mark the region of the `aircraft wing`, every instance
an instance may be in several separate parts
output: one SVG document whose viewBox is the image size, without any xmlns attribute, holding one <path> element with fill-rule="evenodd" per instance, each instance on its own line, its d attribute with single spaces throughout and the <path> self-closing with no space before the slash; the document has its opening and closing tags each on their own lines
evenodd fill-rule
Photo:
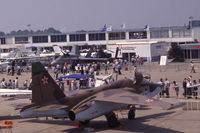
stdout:
<svg viewBox="0 0 200 133">
<path fill-rule="evenodd" d="M 24 94 L 31 95 L 32 93 L 32 91 L 30 90 L 22 90 L 8 89 L 0 89 L 0 95 L 20 95 Z"/>
<path fill-rule="evenodd" d="M 98 93 L 96 98 L 95 99 L 95 100 L 100 101 L 110 102 L 117 103 L 127 104 L 140 105 L 144 105 L 155 106 L 160 107 L 164 109 L 169 109 L 173 106 L 170 103 L 155 99 L 149 98 L 145 96 L 139 94 L 133 93 L 135 92 L 128 91 L 121 89 L 111 89 L 113 90 L 109 90 Z"/>
</svg>

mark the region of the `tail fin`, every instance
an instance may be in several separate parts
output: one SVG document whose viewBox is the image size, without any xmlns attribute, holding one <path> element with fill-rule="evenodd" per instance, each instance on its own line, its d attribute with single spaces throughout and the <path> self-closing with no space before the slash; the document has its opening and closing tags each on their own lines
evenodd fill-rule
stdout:
<svg viewBox="0 0 200 133">
<path fill-rule="evenodd" d="M 86 56 L 84 57 L 88 58 L 92 58 L 91 57 L 93 50 L 94 49 L 90 48 L 89 51 L 88 51 Z"/>
<path fill-rule="evenodd" d="M 118 57 L 119 49 L 119 47 L 116 48 L 115 59 L 119 58 Z"/>
<path fill-rule="evenodd" d="M 72 49 L 70 53 L 70 55 L 80 55 L 79 48 L 79 46 L 75 45 L 74 46 L 73 44 Z"/>
<path fill-rule="evenodd" d="M 65 99 L 65 95 L 61 90 L 57 84 L 56 84 L 54 80 L 47 71 L 44 67 L 40 62 L 34 62 L 36 63 L 32 63 L 32 87 L 31 85 L 32 93 L 32 103 L 39 104 L 41 104 L 48 103 L 56 101 L 60 103 L 63 103 Z"/>
</svg>

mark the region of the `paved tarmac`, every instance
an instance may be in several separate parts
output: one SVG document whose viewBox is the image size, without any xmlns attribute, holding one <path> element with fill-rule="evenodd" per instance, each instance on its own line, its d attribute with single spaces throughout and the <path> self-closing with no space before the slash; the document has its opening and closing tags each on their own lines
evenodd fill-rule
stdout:
<svg viewBox="0 0 200 133">
<path fill-rule="evenodd" d="M 50 118 L 47 121 L 46 118 L 22 119 L 19 116 L 19 110 L 14 110 L 14 106 L 17 104 L 30 103 L 29 99 L 23 99 L 11 100 L 7 97 L 0 97 L 0 120 L 13 120 L 14 124 L 13 129 L 13 133 L 20 133 L 24 132 L 29 133 L 56 133 L 54 132 L 60 133 L 69 132 L 67 133 L 84 132 L 105 132 L 122 133 L 124 132 L 141 133 L 200 133 L 200 111 L 185 111 L 181 108 L 178 108 L 170 110 L 164 110 L 157 108 L 151 108 L 147 110 L 136 110 L 136 120 L 128 120 L 126 115 L 123 114 L 127 112 L 126 111 L 122 113 L 118 112 L 118 116 L 121 126 L 117 128 L 109 128 L 107 124 L 104 116 L 95 119 L 91 121 L 88 126 L 79 128 L 75 126 L 75 122 L 69 120 L 65 120 L 57 119 L 59 120 L 54 120 Z M 190 68 L 189 63 L 172 63 L 165 67 L 161 67 L 156 63 L 149 63 L 151 64 L 146 64 L 138 69 L 140 71 L 147 72 L 151 74 L 151 81 L 158 82 L 160 78 L 168 78 L 171 82 L 175 80 L 180 84 L 184 78 L 190 75 L 196 80 L 200 79 L 200 64 L 195 63 L 197 73 L 190 73 Z M 171 87 L 170 92 L 170 98 L 165 98 L 161 99 L 172 103 L 178 103 L 184 101 L 200 101 L 200 99 L 184 99 L 182 95 L 183 90 L 180 87 L 180 94 L 179 98 L 175 98 L 175 92 Z M 20 85 L 22 85 L 23 81 L 30 78 L 30 73 L 23 73 L 22 76 L 19 76 L 20 81 Z M 129 68 L 129 71 L 122 71 L 123 75 L 119 75 L 118 78 L 130 77 L 132 73 Z M 5 74 L 1 74 L 1 77 L 5 77 L 7 79 L 12 78 L 16 78 L 11 76 L 6 76 Z M 104 73 L 104 71 L 101 72 Z"/>
</svg>

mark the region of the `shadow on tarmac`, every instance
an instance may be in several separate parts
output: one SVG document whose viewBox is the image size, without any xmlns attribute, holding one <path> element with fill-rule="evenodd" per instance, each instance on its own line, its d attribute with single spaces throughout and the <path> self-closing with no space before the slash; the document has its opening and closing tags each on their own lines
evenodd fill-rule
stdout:
<svg viewBox="0 0 200 133">
<path fill-rule="evenodd" d="M 74 126 L 74 128 L 66 129 L 67 130 L 62 130 L 63 132 L 72 133 L 89 132 L 87 129 L 91 130 L 90 129 L 94 130 L 91 132 L 96 132 L 112 130 L 116 130 L 128 132 L 133 132 L 152 133 L 174 133 L 183 133 L 181 132 L 170 129 L 165 128 L 157 127 L 153 125 L 148 125 L 144 123 L 150 120 L 148 119 L 153 119 L 164 118 L 171 114 L 176 113 L 173 111 L 169 112 L 167 112 L 154 114 L 141 117 L 137 118 L 134 120 L 123 119 L 119 119 L 119 121 L 121 124 L 122 125 L 116 128 L 112 128 L 108 127 L 106 120 L 93 120 L 87 125 L 79 128 L 74 124 L 77 123 L 69 120 L 44 120 L 34 119 L 22 121 L 23 122 L 27 122 L 42 123 L 55 124 L 59 125 L 63 125 Z"/>
<path fill-rule="evenodd" d="M 20 119 L 22 118 L 18 115 L 14 116 L 0 116 L 0 120 L 13 120 Z"/>
</svg>

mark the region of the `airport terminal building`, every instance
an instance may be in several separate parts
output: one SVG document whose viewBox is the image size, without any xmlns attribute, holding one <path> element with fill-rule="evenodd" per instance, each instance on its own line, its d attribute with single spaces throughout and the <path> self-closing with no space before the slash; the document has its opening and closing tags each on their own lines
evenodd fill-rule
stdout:
<svg viewBox="0 0 200 133">
<path fill-rule="evenodd" d="M 166 55 L 169 48 L 171 44 L 188 45 L 192 44 L 197 45 L 193 43 L 200 41 L 200 20 L 193 20 L 189 22 L 189 26 L 181 26 L 159 27 L 150 27 L 138 29 L 114 29 L 107 31 L 96 30 L 92 31 L 79 31 L 66 33 L 52 34 L 30 35 L 4 36 L 0 36 L 0 45 L 1 53 L 5 53 L 23 44 L 26 47 L 34 46 L 49 49 L 53 46 L 56 45 L 66 48 L 70 46 L 77 45 L 82 46 L 82 48 L 86 48 L 89 46 L 97 46 L 102 47 L 115 52 L 116 45 L 117 46 L 122 49 L 121 52 L 122 57 L 132 56 L 132 54 L 135 54 L 150 60 L 151 61 L 152 59 L 162 55 Z M 195 47 L 195 53 L 196 53 L 194 57 L 200 57 L 199 54 L 200 54 L 199 47 Z M 185 58 L 192 60 L 193 56 L 189 56 L 185 51 Z M 191 50 L 191 55 L 193 55 L 193 50 Z M 149 53 L 156 53 L 154 55 Z M 184 49 L 187 47 L 181 47 Z M 148 53 L 143 51 L 148 51 Z"/>
</svg>

